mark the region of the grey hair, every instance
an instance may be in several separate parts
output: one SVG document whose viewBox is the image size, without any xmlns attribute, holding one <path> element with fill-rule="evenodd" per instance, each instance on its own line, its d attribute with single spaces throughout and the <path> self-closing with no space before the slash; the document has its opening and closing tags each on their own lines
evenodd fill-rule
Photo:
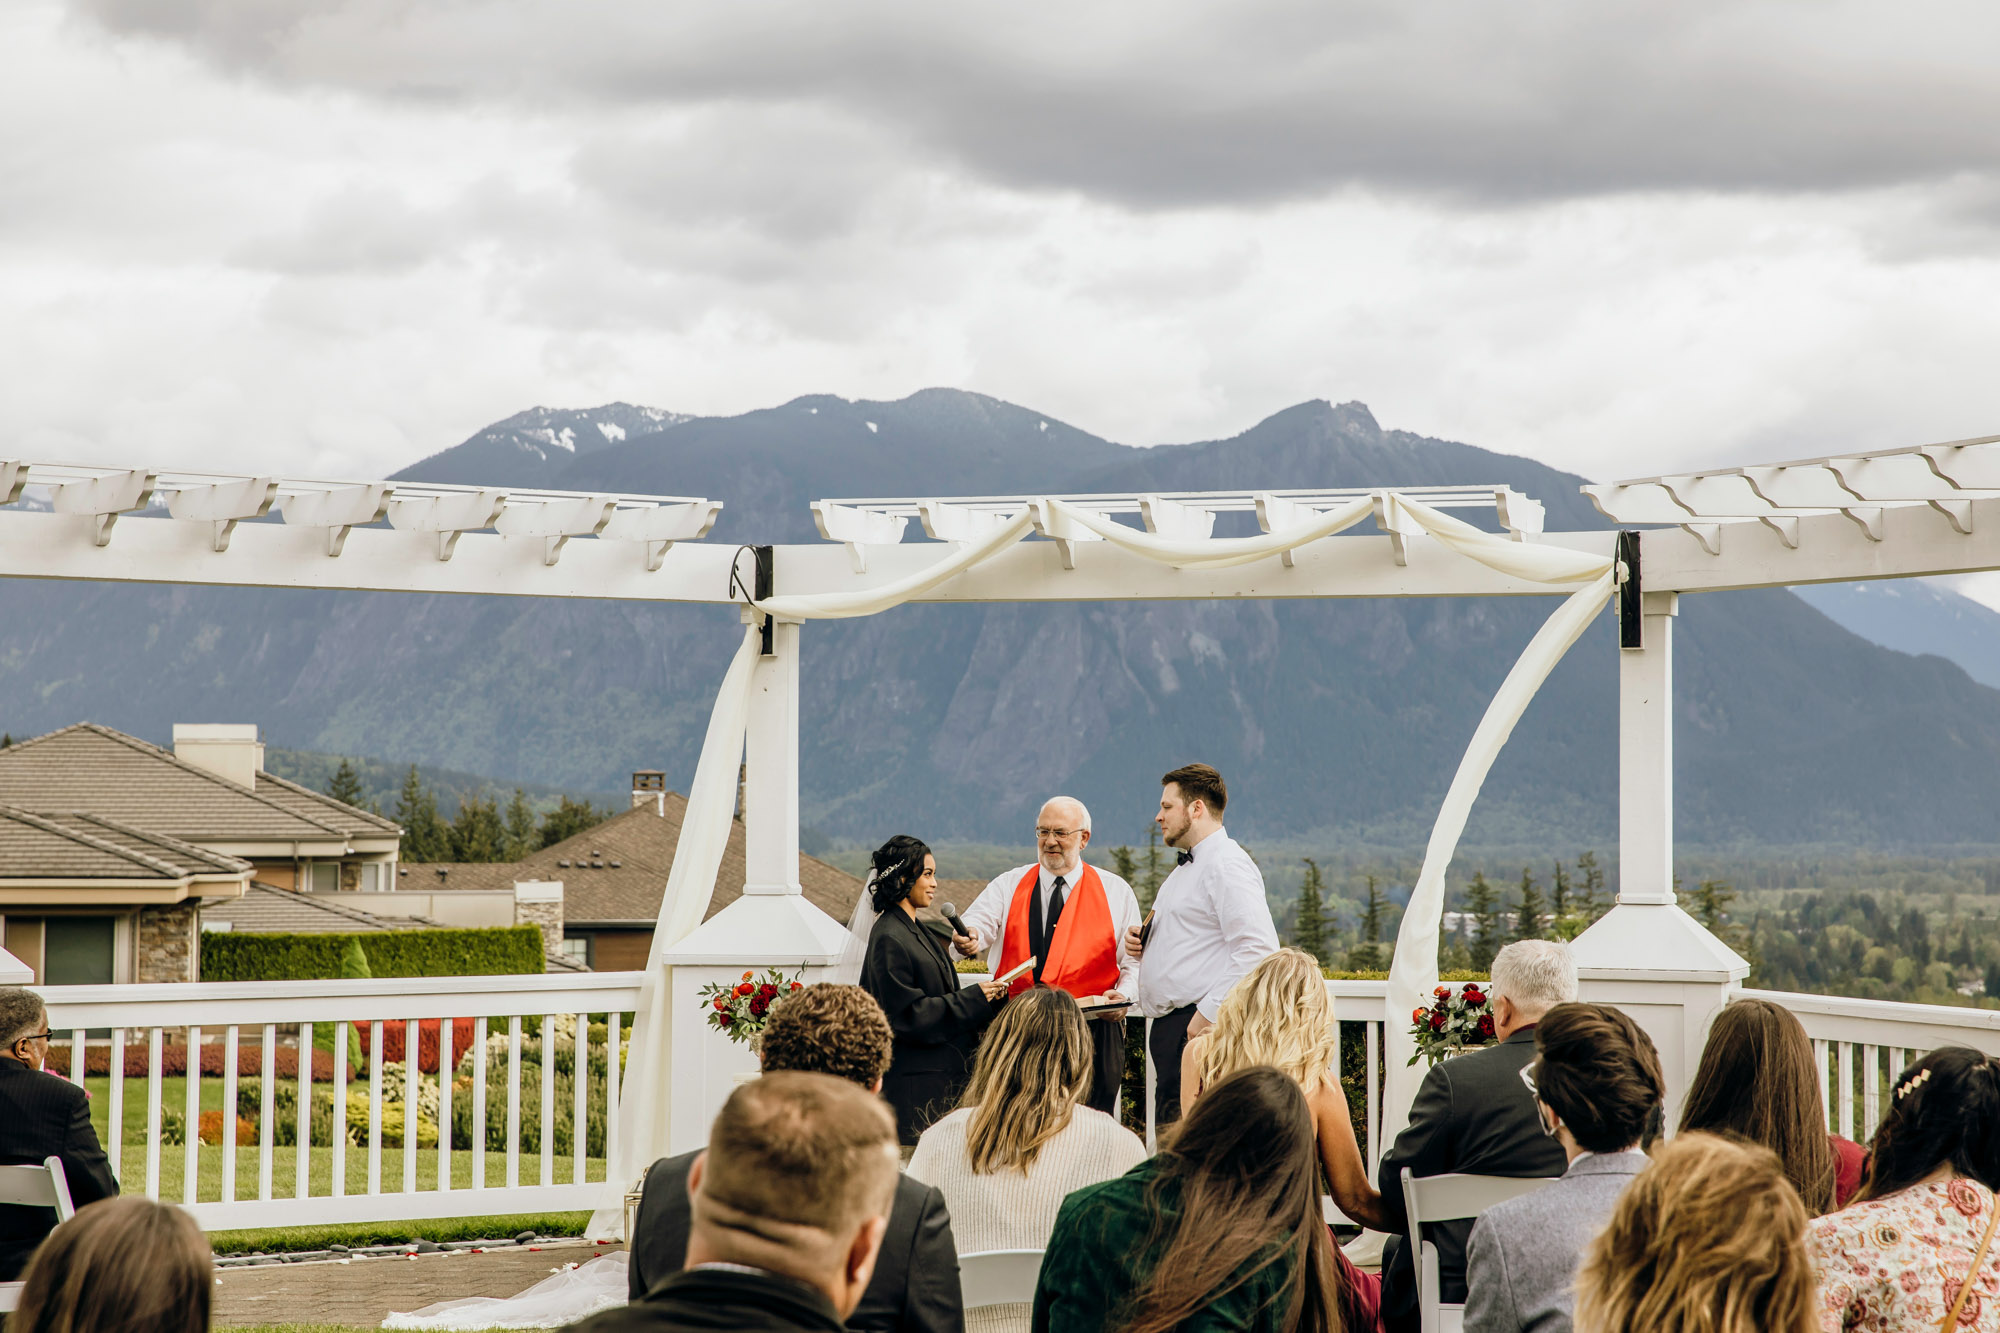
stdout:
<svg viewBox="0 0 2000 1333">
<path fill-rule="evenodd" d="M 1567 944 L 1548 940 L 1518 940 L 1501 949 L 1491 964 L 1491 988 L 1495 995 L 1507 998 L 1526 1019 L 1536 1019 L 1557 1005 L 1575 1001 L 1578 993 L 1578 978 L 1574 958 Z"/>
<path fill-rule="evenodd" d="M 42 1030 L 46 1012 L 45 1003 L 41 997 L 33 992 L 22 988 L 0 988 L 0 1052 L 9 1049 L 23 1037 L 38 1035 Z"/>
<path fill-rule="evenodd" d="M 1059 795 L 1050 798 L 1044 802 L 1041 808 L 1045 809 L 1052 804 L 1063 803 L 1074 807 L 1078 817 L 1077 825 L 1080 830 L 1090 831 L 1092 827 L 1090 813 L 1084 803 L 1074 797 Z"/>
</svg>

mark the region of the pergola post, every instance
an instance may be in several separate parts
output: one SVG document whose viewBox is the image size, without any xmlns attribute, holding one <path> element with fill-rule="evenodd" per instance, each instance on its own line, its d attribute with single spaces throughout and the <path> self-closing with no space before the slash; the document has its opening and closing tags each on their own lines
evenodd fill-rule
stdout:
<svg viewBox="0 0 2000 1333">
<path fill-rule="evenodd" d="M 1572 942 L 1585 1000 L 1613 1004 L 1631 1015 L 1651 1036 L 1659 1052 L 1668 1091 L 1667 1123 L 1674 1124 L 1712 1019 L 1749 971 L 1748 963 L 1677 905 L 1673 868 L 1673 734 L 1672 645 L 1677 593 L 1642 593 L 1642 645 L 1620 649 L 1620 779 L 1618 892 L 1615 907 Z"/>
<path fill-rule="evenodd" d="M 800 624 L 780 620 L 771 626 L 770 650 L 753 665 L 744 735 L 745 890 L 742 896 L 699 926 L 665 956 L 672 993 L 670 1050 L 671 1070 L 670 1151 L 682 1152 L 705 1143 L 712 1119 L 733 1088 L 757 1071 L 754 1053 L 709 1027 L 697 992 L 710 983 L 734 984 L 745 969 L 777 968 L 808 983 L 823 980 L 847 941 L 847 929 L 805 898 L 800 884 L 798 851 Z"/>
<path fill-rule="evenodd" d="M 779 621 L 772 626 L 772 653 L 758 659 L 753 672 L 746 736 L 744 819 L 746 834 L 746 895 L 799 894 L 798 837 L 799 809 L 799 711 L 800 623 Z"/>
</svg>

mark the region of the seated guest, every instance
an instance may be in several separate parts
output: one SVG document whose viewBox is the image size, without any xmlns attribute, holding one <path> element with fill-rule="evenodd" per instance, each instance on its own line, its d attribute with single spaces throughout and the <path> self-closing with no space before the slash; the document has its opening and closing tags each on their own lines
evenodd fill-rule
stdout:
<svg viewBox="0 0 2000 1333">
<path fill-rule="evenodd" d="M 900 1177 L 873 1279 L 846 1323 L 849 1329 L 893 1333 L 957 1333 L 964 1325 L 952 1223 L 939 1190 L 908 1177 Z M 888 1023 L 877 1003 L 856 985 L 815 984 L 786 996 L 772 1007 L 759 1048 L 763 1072 L 795 1071 L 828 1074 L 878 1094 L 893 1040 Z M 691 1221 L 689 1176 L 698 1151 L 655 1162 L 646 1177 L 630 1243 L 629 1290 L 633 1301 L 683 1268 Z"/>
<path fill-rule="evenodd" d="M 1305 1094 L 1315 1125 L 1316 1148 L 1331 1196 L 1346 1216 L 1363 1225 L 1384 1230 L 1390 1223 L 1380 1195 L 1370 1183 L 1353 1128 L 1347 1098 L 1336 1073 L 1338 1031 L 1323 975 L 1311 955 L 1288 947 L 1266 957 L 1231 988 L 1219 1007 L 1214 1026 L 1192 1039 L 1184 1050 L 1181 1082 L 1184 1105 L 1198 1098 L 1203 1087 L 1240 1069 L 1266 1064 L 1294 1077 Z M 1342 1277 L 1343 1322 L 1350 1330 L 1375 1328 L 1379 1322 L 1380 1276 L 1361 1272 L 1336 1248 L 1334 1258 Z"/>
<path fill-rule="evenodd" d="M 771 1073 L 735 1089 L 714 1122 L 708 1147 L 690 1171 L 693 1217 L 684 1270 L 663 1280 L 637 1302 L 592 1316 L 576 1326 L 580 1333 L 673 1333 L 677 1330 L 806 1330 L 838 1333 L 868 1287 L 900 1173 L 895 1122 L 885 1102 L 845 1080 L 815 1073 Z"/>
<path fill-rule="evenodd" d="M 1415 1097 L 1408 1124 L 1381 1160 L 1377 1178 L 1391 1234 L 1384 1247 L 1382 1274 L 1383 1325 L 1393 1333 L 1418 1329 L 1417 1290 L 1400 1174 L 1407 1166 L 1417 1178 L 1459 1173 L 1517 1177 L 1552 1177 L 1562 1175 L 1568 1163 L 1560 1143 L 1545 1132 L 1535 1098 L 1521 1075 L 1535 1055 L 1534 1025 L 1554 1006 L 1575 1001 L 1578 986 L 1574 963 L 1566 944 L 1526 939 L 1502 948 L 1492 963 L 1490 989 L 1497 1044 L 1438 1063 L 1429 1070 Z M 1465 1299 L 1465 1248 L 1473 1223 L 1468 1220 L 1425 1224 L 1425 1235 L 1438 1249 L 1441 1301 L 1461 1304 Z"/>
<path fill-rule="evenodd" d="M 1575 1321 L 1577 1333 L 1813 1333 L 1819 1327 L 1813 1305 L 1814 1275 L 1801 1238 L 1807 1218 L 1775 1155 L 1758 1146 L 1693 1132 L 1657 1147 L 1651 1164 L 1623 1191 L 1605 1227 L 1586 1251 L 1578 1274 Z"/>
<path fill-rule="evenodd" d="M 1578 1258 L 1609 1217 L 1621 1192 L 1649 1162 L 1642 1145 L 1656 1129 L 1665 1090 L 1655 1045 L 1630 1017 L 1608 1005 L 1573 1003 L 1552 1008 L 1534 1028 L 1537 1058 L 1531 1069 L 1541 1116 L 1568 1157 L 1568 1170 L 1553 1185 L 1488 1208 L 1474 1224 L 1467 1253 L 1467 1298 L 1462 1327 L 1469 1333 L 1568 1333 L 1572 1327 L 1573 1285 Z"/>
<path fill-rule="evenodd" d="M 43 1072 L 50 1036 L 44 1002 L 35 993 L 21 988 L 0 988 L 0 1164 L 41 1165 L 50 1155 L 61 1158 L 71 1199 L 76 1208 L 116 1195 L 120 1189 L 90 1120 L 88 1098 L 82 1087 Z M 55 1209 L 0 1205 L 0 1281 L 17 1280 L 35 1249 L 57 1224 Z"/>
<path fill-rule="evenodd" d="M 1865 1156 L 1859 1145 L 1826 1131 L 1824 1082 L 1809 1039 L 1797 1017 L 1778 1004 L 1758 999 L 1739 999 L 1726 1006 L 1713 1021 L 1697 1071 L 1689 1087 L 1679 1129 L 1729 1134 L 1775 1151 L 1809 1212 L 1816 1217 L 1844 1206 L 1859 1188 Z"/>
<path fill-rule="evenodd" d="M 2000 1065 L 1965 1047 L 1943 1047 L 1925 1056 L 1897 1077 L 1889 1106 L 1872 1139 L 1867 1173 L 1852 1205 L 1815 1220 L 1807 1228 L 1807 1248 L 1819 1270 L 1819 1315 L 1824 1330 L 1924 1330 L 1956 1327 L 1988 1333 L 2000 1326 L 2000 1238 L 1996 1238 L 1995 1186 L 2000 1186 Z"/>
<path fill-rule="evenodd" d="M 48 1234 L 26 1270 L 17 1308 L 5 1318 L 7 1333 L 205 1333 L 209 1329 L 214 1270 L 210 1246 L 200 1226 L 182 1209 L 138 1196 L 104 1200 L 83 1208 Z"/>
<path fill-rule="evenodd" d="M 909 1177 L 934 1184 L 942 1194 L 958 1245 L 966 1252 L 1046 1248 L 1058 1206 L 1070 1192 L 1119 1176 L 1147 1157 L 1142 1142 L 1110 1116 L 1083 1104 L 1092 1091 L 1096 1059 L 1090 1028 L 1073 996 L 1062 990 L 1039 986 L 1014 996 L 984 1037 L 964 1104 L 923 1132 L 908 1169 Z M 1026 1302 L 971 1311 L 966 1324 L 970 1330 L 1027 1330 L 1030 1310 Z"/>
<path fill-rule="evenodd" d="M 1338 1280 L 1321 1208 L 1312 1117 L 1295 1079 L 1275 1069 L 1260 1067 L 1237 1072 L 1213 1085 L 1169 1134 L 1159 1154 L 1116 1179 L 1074 1192 L 1060 1208 L 1040 1271 L 1031 1326 L 1039 1333 L 1163 1333 L 1168 1330 L 1256 1333 L 1339 1333 Z"/>
</svg>

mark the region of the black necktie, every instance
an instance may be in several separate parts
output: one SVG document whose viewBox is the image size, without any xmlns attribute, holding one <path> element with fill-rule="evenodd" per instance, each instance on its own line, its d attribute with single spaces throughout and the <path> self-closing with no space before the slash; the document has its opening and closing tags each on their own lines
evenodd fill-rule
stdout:
<svg viewBox="0 0 2000 1333">
<path fill-rule="evenodd" d="M 1177 857 L 1177 866 L 1185 866 L 1191 863 L 1194 858 L 1192 850 L 1183 850 L 1178 852 Z"/>
<path fill-rule="evenodd" d="M 1047 915 L 1047 931 L 1051 940 L 1058 923 L 1065 901 L 1066 878 L 1059 875 L 1054 879 Z"/>
</svg>

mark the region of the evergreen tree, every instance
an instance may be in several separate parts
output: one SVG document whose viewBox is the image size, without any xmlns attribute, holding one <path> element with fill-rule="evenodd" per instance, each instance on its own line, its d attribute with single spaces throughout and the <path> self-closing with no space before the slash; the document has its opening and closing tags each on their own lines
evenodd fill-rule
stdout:
<svg viewBox="0 0 2000 1333">
<path fill-rule="evenodd" d="M 609 811 L 600 811 L 587 801 L 575 801 L 563 795 L 556 810 L 544 816 L 539 827 L 539 846 L 544 848 L 557 844 L 602 822 L 609 817 Z"/>
<path fill-rule="evenodd" d="M 9 748 L 14 744 L 10 733 L 0 733 L 0 749 Z"/>
<path fill-rule="evenodd" d="M 1598 864 L 1594 851 L 1585 851 L 1577 857 L 1577 870 L 1582 877 L 1576 899 L 1575 913 L 1588 921 L 1595 921 L 1610 906 L 1601 898 L 1605 882 L 1603 870 Z"/>
<path fill-rule="evenodd" d="M 487 863 L 503 860 L 507 831 L 493 799 L 467 795 L 461 802 L 459 809 L 448 830 L 449 859 L 456 862 Z"/>
<path fill-rule="evenodd" d="M 1130 846 L 1122 845 L 1110 850 L 1113 871 L 1130 885 L 1135 884 L 1139 877 L 1134 852 Z"/>
<path fill-rule="evenodd" d="M 1552 915 L 1559 920 L 1571 915 L 1570 881 L 1561 861 L 1557 860 L 1554 864 L 1551 888 L 1550 907 Z"/>
<path fill-rule="evenodd" d="M 1157 824 L 1151 824 L 1148 828 L 1148 835 L 1142 879 L 1133 885 L 1143 911 L 1151 911 L 1158 890 L 1165 877 L 1163 849 Z"/>
<path fill-rule="evenodd" d="M 1347 968 L 1354 971 L 1380 971 L 1388 966 L 1392 951 L 1382 943 L 1386 902 L 1379 888 L 1377 876 L 1366 875 L 1366 899 L 1358 929 L 1359 941 L 1348 954 Z"/>
<path fill-rule="evenodd" d="M 1515 907 L 1513 939 L 1541 939 L 1545 926 L 1545 901 L 1538 883 L 1532 875 L 1530 868 L 1524 867 L 1518 890 L 1518 900 Z"/>
<path fill-rule="evenodd" d="M 517 787 L 507 808 L 505 816 L 505 833 L 502 860 L 519 861 L 538 848 L 538 839 L 535 817 L 522 789 Z"/>
<path fill-rule="evenodd" d="M 1489 971 L 1493 959 L 1503 941 L 1502 910 L 1499 896 L 1485 878 L 1482 872 L 1477 872 L 1466 891 L 1465 910 L 1471 921 L 1472 937 L 1468 945 L 1474 971 Z"/>
<path fill-rule="evenodd" d="M 1708 879 L 1702 881 L 1692 895 L 1697 919 L 1712 933 L 1722 936 L 1729 915 L 1727 909 L 1737 896 L 1732 886 L 1719 880 Z M 1927 933 L 1922 942 L 1928 946 Z"/>
<path fill-rule="evenodd" d="M 450 858 L 446 828 L 438 813 L 435 796 L 423 783 L 414 763 L 408 771 L 397 800 L 394 819 L 404 829 L 401 854 L 403 860 L 416 863 L 443 861 Z"/>
<path fill-rule="evenodd" d="M 1326 956 L 1325 925 L 1322 910 L 1324 886 L 1321 872 L 1314 859 L 1304 858 L 1306 868 L 1299 893 L 1297 911 L 1293 931 L 1293 946 L 1309 954 L 1318 962 L 1323 963 Z"/>
<path fill-rule="evenodd" d="M 365 808 L 365 793 L 358 775 L 350 760 L 342 758 L 332 777 L 325 793 L 333 799 L 357 808 Z"/>
</svg>

